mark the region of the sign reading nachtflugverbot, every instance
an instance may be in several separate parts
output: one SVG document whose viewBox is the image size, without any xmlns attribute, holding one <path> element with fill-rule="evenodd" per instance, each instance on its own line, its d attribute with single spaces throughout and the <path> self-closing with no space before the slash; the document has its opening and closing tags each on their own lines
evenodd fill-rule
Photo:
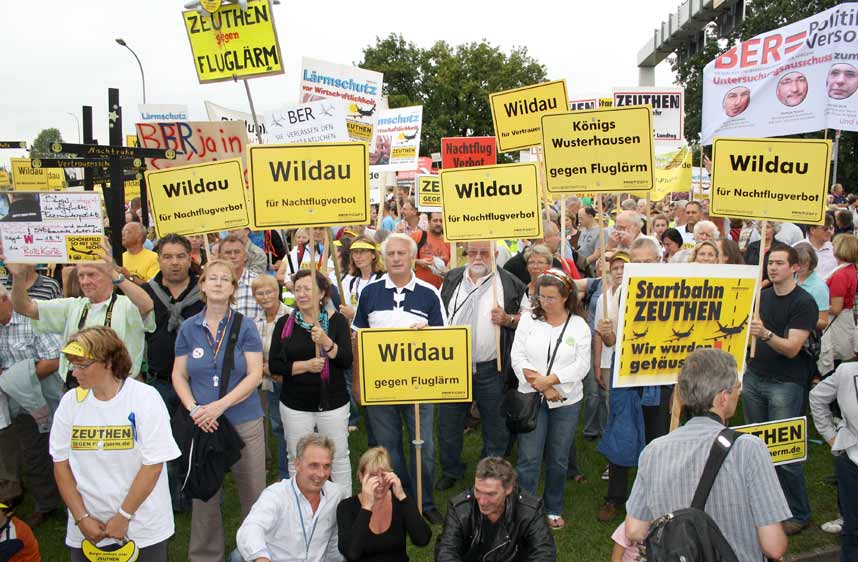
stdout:
<svg viewBox="0 0 858 562">
<path fill-rule="evenodd" d="M 244 176 L 242 163 L 239 158 L 145 172 L 157 236 L 161 237 L 168 233 L 187 235 L 207 233 L 220 230 L 249 226 L 249 215 L 244 195 Z"/>
<path fill-rule="evenodd" d="M 255 145 L 248 148 L 248 169 L 253 228 L 258 230 L 304 226 L 319 226 L 351 224 L 368 224 L 370 217 L 368 158 L 367 143 L 349 142 L 285 145 Z"/>
<path fill-rule="evenodd" d="M 756 266 L 687 264 L 632 264 L 625 266 L 619 307 L 616 349 L 613 377 L 614 388 L 674 384 L 686 357 L 698 348 L 715 348 L 724 350 L 734 356 L 740 373 L 744 371 L 744 362 L 749 333 L 749 321 L 752 311 L 758 272 Z"/>
<path fill-rule="evenodd" d="M 817 131 L 828 128 L 858 132 L 858 9 L 858 3 L 843 3 L 797 22 L 756 36 L 736 45 L 705 66 L 703 82 L 702 142 L 709 145 L 715 137 L 771 137 Z"/>
<path fill-rule="evenodd" d="M 445 238 L 450 241 L 533 238 L 542 238 L 542 222 L 540 214 L 540 190 L 535 162 L 503 165 L 442 170 L 440 174 Z"/>
<path fill-rule="evenodd" d="M 497 150 L 496 138 L 492 136 L 482 137 L 445 137 L 441 139 L 442 166 L 444 169 L 479 166 L 493 165 L 497 163 Z"/>
<path fill-rule="evenodd" d="M 0 236 L 7 263 L 66 263 L 99 260 L 104 234 L 101 210 L 103 204 L 101 194 L 91 192 L 33 193 L 17 193 L 5 216 L 0 217 Z"/>
<path fill-rule="evenodd" d="M 814 224 L 823 224 L 825 219 L 831 146 L 831 141 L 819 139 L 719 139 L 713 142 L 710 215 Z"/>
<path fill-rule="evenodd" d="M 558 80 L 490 94 L 489 98 L 499 152 L 504 152 L 523 149 L 541 144 L 540 121 L 542 115 L 566 112 L 568 97 L 565 80 Z"/>
<path fill-rule="evenodd" d="M 542 118 L 542 141 L 548 191 L 554 193 L 568 193 L 617 192 L 651 190 L 654 184 L 654 161 L 651 111 L 648 106 L 630 107 L 547 115 Z"/>
<path fill-rule="evenodd" d="M 203 14 L 196 10 L 183 11 L 183 15 L 199 82 L 203 83 L 280 74 L 283 73 L 282 59 L 276 33 L 271 5 L 268 0 L 247 0 L 246 10 L 236 3 L 222 6 L 215 14 Z"/>
<path fill-rule="evenodd" d="M 653 137 L 656 142 L 665 141 L 673 143 L 681 142 L 684 138 L 683 124 L 684 114 L 684 89 L 676 87 L 659 88 L 651 87 L 636 87 L 634 88 L 615 88 L 613 92 L 613 107 L 618 108 L 645 105 L 652 109 Z"/>
<path fill-rule="evenodd" d="M 470 402 L 472 398 L 472 374 L 470 329 L 467 325 L 441 328 L 407 329 L 362 329 L 358 331 L 361 364 L 360 375 L 361 401 L 363 405 L 426 403 Z"/>
</svg>

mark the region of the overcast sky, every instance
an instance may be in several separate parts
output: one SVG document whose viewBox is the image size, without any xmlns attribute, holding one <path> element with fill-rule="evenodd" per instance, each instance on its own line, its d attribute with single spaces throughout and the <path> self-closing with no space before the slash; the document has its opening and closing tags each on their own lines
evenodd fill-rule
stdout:
<svg viewBox="0 0 858 562">
<path fill-rule="evenodd" d="M 125 132 L 133 133 L 133 120 L 142 97 L 140 73 L 132 54 L 113 40 L 121 36 L 140 57 L 146 76 L 147 102 L 187 104 L 192 120 L 206 120 L 204 99 L 235 109 L 250 111 L 241 83 L 198 84 L 181 14 L 182 0 L 86 0 L 79 2 L 52 0 L 1 0 L 0 65 L 0 140 L 32 140 L 44 128 L 57 127 L 67 142 L 78 142 L 78 131 L 72 112 L 79 117 L 81 105 L 93 105 L 95 138 L 107 144 L 107 88 L 119 87 Z M 439 0 L 427 2 L 378 1 L 367 3 L 326 0 L 297 3 L 285 0 L 273 9 L 286 73 L 249 82 L 258 113 L 296 101 L 302 56 L 346 64 L 360 62 L 363 48 L 394 31 L 424 48 L 441 39 L 454 45 L 484 39 L 506 51 L 515 45 L 527 46 L 530 55 L 547 67 L 549 79 L 566 79 L 571 98 L 590 93 L 609 94 L 612 87 L 637 85 L 636 55 L 658 24 L 677 8 L 678 0 L 606 0 L 595 2 L 494 1 L 470 2 Z M 665 62 L 656 71 L 656 86 L 672 85 L 675 78 Z M 8 165 L 8 158 L 26 155 L 21 151 L 4 150 L 0 155 L 0 165 Z"/>
</svg>

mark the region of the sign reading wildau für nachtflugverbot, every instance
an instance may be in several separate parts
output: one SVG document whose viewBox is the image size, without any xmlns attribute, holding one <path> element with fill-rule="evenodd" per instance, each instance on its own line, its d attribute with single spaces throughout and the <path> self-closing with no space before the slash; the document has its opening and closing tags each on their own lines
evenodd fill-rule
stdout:
<svg viewBox="0 0 858 562">
<path fill-rule="evenodd" d="M 441 170 L 441 196 L 445 238 L 450 241 L 532 238 L 542 238 L 542 222 L 540 216 L 540 191 L 535 163 L 514 164 Z"/>
<path fill-rule="evenodd" d="M 254 229 L 285 228 L 303 226 L 324 226 L 336 224 L 368 224 L 370 216 L 369 195 L 368 152 L 366 143 L 357 142 L 285 145 L 255 145 L 248 148 L 248 172 L 252 205 L 252 221 Z"/>
</svg>

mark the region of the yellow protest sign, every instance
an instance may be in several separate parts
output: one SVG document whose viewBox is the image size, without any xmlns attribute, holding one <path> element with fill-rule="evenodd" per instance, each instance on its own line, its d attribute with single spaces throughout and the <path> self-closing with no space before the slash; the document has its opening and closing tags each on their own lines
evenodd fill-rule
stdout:
<svg viewBox="0 0 858 562">
<path fill-rule="evenodd" d="M 404 329 L 362 329 L 357 332 L 360 352 L 360 376 L 361 400 L 363 405 L 463 402 L 470 402 L 472 398 L 472 368 L 470 350 L 470 326 L 455 326 L 446 328 Z"/>
<path fill-rule="evenodd" d="M 710 192 L 710 215 L 811 224 L 824 224 L 832 141 L 815 139 L 730 139 L 720 138 L 713 141 L 712 172 Z"/>
<path fill-rule="evenodd" d="M 490 94 L 489 98 L 499 153 L 518 150 L 541 144 L 542 139 L 540 133 L 540 118 L 544 115 L 564 112 L 568 105 L 568 97 L 565 80 L 558 80 Z"/>
<path fill-rule="evenodd" d="M 368 224 L 370 217 L 369 190 L 369 158 L 367 144 L 359 142 L 283 145 L 251 145 L 248 149 L 250 196 L 253 211 L 252 222 L 256 229 L 355 224 Z"/>
<path fill-rule="evenodd" d="M 0 170 L 0 188 L 7 188 L 11 187 L 11 179 L 8 171 L 4 170 Z"/>
<path fill-rule="evenodd" d="M 757 275 L 757 266 L 694 264 L 644 264 L 634 263 L 625 265 L 620 302 L 613 380 L 615 387 L 632 387 L 671 384 L 675 382 L 686 357 L 697 348 L 720 348 L 734 356 L 740 373 L 744 370 L 745 352 L 749 335 L 749 319 L 752 311 Z"/>
<path fill-rule="evenodd" d="M 125 135 L 125 146 L 128 147 L 137 147 L 139 146 L 138 141 L 136 134 L 134 135 Z"/>
<path fill-rule="evenodd" d="M 130 203 L 132 199 L 136 198 L 141 196 L 141 185 L 140 180 L 128 180 L 124 182 L 124 193 L 125 203 Z"/>
<path fill-rule="evenodd" d="M 247 0 L 247 10 L 243 9 L 238 3 L 224 5 L 214 14 L 203 14 L 196 10 L 183 11 L 183 16 L 194 60 L 194 65 L 200 83 L 205 83 L 229 80 L 236 78 L 251 78 L 283 73 L 282 59 L 269 0 Z"/>
<path fill-rule="evenodd" d="M 542 139 L 548 192 L 578 193 L 583 192 L 621 192 L 650 190 L 654 183 L 654 165 L 651 111 L 648 106 L 572 112 L 542 117 Z"/>
<path fill-rule="evenodd" d="M 100 235 L 67 235 L 65 239 L 66 245 L 67 258 L 69 262 L 99 261 L 101 258 L 100 254 L 104 237 Z"/>
<path fill-rule="evenodd" d="M 613 107 L 613 98 L 599 98 L 599 109 L 609 109 Z"/>
<path fill-rule="evenodd" d="M 540 190 L 535 162 L 515 164 L 450 169 L 440 171 L 445 238 L 450 241 L 533 238 L 542 238 L 542 222 L 540 214 Z"/>
<path fill-rule="evenodd" d="M 649 200 L 656 201 L 674 192 L 687 192 L 691 189 L 692 170 L 691 152 L 686 144 L 679 148 L 655 154 L 655 186 L 649 194 Z"/>
<path fill-rule="evenodd" d="M 85 559 L 91 562 L 135 562 L 139 556 L 139 550 L 134 541 L 130 540 L 116 550 L 103 550 L 95 544 L 91 543 L 87 538 L 82 541 L 81 548 Z"/>
<path fill-rule="evenodd" d="M 65 186 L 65 174 L 62 168 L 33 168 L 31 159 L 21 158 L 11 158 L 10 161 L 12 169 L 12 179 L 14 187 L 16 191 L 57 191 L 62 190 Z"/>
<path fill-rule="evenodd" d="M 769 450 L 773 464 L 778 465 L 805 461 L 807 457 L 807 420 L 805 416 L 781 420 L 745 425 L 731 428 L 739 432 L 755 435 L 762 439 Z"/>
<path fill-rule="evenodd" d="M 235 158 L 192 165 L 149 171 L 145 174 L 157 236 L 161 237 L 168 233 L 186 235 L 199 234 L 249 226 L 249 215 L 244 194 L 244 177 L 241 159 Z"/>
<path fill-rule="evenodd" d="M 420 174 L 416 176 L 417 196 L 417 211 L 430 213 L 435 212 L 441 212 L 441 181 L 438 175 Z"/>
</svg>

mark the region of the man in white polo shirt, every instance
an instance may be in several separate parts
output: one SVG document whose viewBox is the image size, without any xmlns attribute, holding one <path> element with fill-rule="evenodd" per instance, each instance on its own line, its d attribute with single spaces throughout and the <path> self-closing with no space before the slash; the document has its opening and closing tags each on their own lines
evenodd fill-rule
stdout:
<svg viewBox="0 0 858 562">
<path fill-rule="evenodd" d="M 387 274 L 364 288 L 360 296 L 353 323 L 353 328 L 420 328 L 428 326 L 445 326 L 446 316 L 440 295 L 435 287 L 417 278 L 412 271 L 417 251 L 416 242 L 405 234 L 393 233 L 382 244 L 382 251 L 387 269 Z M 392 406 L 368 406 L 366 410 L 369 423 L 378 444 L 385 447 L 391 455 L 394 470 L 411 494 L 416 497 L 415 449 L 411 447 L 411 471 L 407 470 L 402 443 L 402 418 L 407 425 L 411 441 L 415 438 L 414 409 L 412 405 L 396 405 Z M 430 404 L 420 404 L 420 423 L 426 434 L 421 451 L 423 516 L 433 524 L 440 524 L 443 520 L 434 503 L 432 495 L 434 479 L 434 442 L 431 436 L 434 425 L 434 406 Z"/>
</svg>

